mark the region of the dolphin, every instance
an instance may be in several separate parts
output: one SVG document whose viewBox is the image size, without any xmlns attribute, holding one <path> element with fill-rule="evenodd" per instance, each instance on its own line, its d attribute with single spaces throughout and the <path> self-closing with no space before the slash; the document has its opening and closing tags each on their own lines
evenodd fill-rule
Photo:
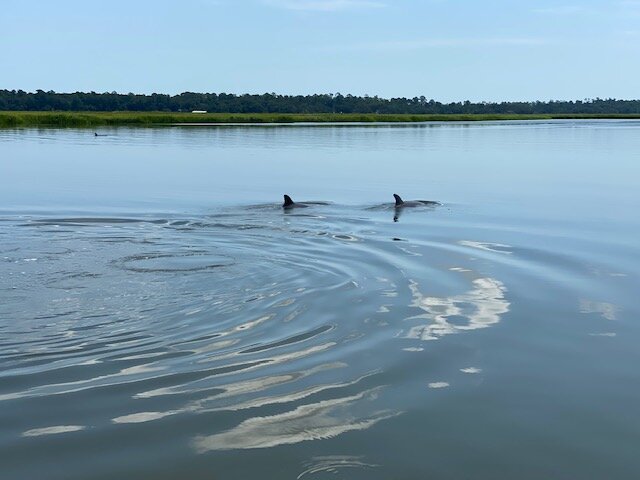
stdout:
<svg viewBox="0 0 640 480">
<path fill-rule="evenodd" d="M 433 206 L 441 205 L 436 201 L 419 200 L 407 201 L 403 201 L 401 197 L 397 194 L 393 194 L 395 199 L 394 212 L 394 216 L 393 218 L 394 222 L 398 222 L 403 211 L 407 207 Z"/>
<path fill-rule="evenodd" d="M 403 201 L 401 197 L 397 194 L 393 194 L 395 201 L 395 208 L 415 207 L 422 206 L 433 206 L 440 205 L 440 203 L 436 201 L 419 200 L 407 201 Z"/>
<path fill-rule="evenodd" d="M 294 202 L 290 196 L 285 194 L 284 197 L 284 202 L 282 206 L 285 210 L 296 208 L 304 208 L 315 205 L 328 205 L 328 202 L 318 201 Z"/>
<path fill-rule="evenodd" d="M 304 203 L 298 203 L 294 202 L 290 196 L 286 194 L 284 196 L 284 202 L 282 206 L 285 209 L 300 208 L 304 208 L 308 207 L 308 205 Z"/>
</svg>

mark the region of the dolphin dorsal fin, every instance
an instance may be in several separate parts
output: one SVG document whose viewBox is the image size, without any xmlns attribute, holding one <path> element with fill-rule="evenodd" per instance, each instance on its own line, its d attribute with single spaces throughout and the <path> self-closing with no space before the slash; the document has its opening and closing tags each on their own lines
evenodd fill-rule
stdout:
<svg viewBox="0 0 640 480">
<path fill-rule="evenodd" d="M 285 207 L 293 205 L 294 203 L 290 196 L 285 194 L 284 197 L 284 202 L 283 206 Z"/>
<path fill-rule="evenodd" d="M 393 195 L 395 199 L 395 205 L 398 206 L 403 204 L 404 203 L 400 196 L 396 194 L 393 194 Z"/>
</svg>

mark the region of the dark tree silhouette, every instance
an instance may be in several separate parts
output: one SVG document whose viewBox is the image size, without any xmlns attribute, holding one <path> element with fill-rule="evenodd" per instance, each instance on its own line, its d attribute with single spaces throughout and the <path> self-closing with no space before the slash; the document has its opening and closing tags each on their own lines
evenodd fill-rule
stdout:
<svg viewBox="0 0 640 480">
<path fill-rule="evenodd" d="M 414 114 L 640 114 L 640 100 L 590 99 L 572 101 L 492 102 L 461 102 L 443 103 L 424 97 L 383 99 L 377 96 L 356 96 L 339 94 L 287 95 L 268 93 L 257 95 L 245 95 L 185 92 L 174 96 L 155 93 L 151 95 L 85 92 L 66 93 L 38 90 L 34 93 L 20 90 L 0 90 L 0 110 L 12 111 L 145 111 L 176 112 L 198 110 L 218 113 L 345 113 Z"/>
</svg>

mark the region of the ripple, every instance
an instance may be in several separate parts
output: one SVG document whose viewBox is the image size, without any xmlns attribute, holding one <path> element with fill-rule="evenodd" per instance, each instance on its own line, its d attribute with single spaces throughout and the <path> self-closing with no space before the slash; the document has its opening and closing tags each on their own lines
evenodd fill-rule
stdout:
<svg viewBox="0 0 640 480">
<path fill-rule="evenodd" d="M 152 220 L 116 217 L 73 217 L 71 218 L 60 218 L 40 219 L 32 220 L 32 223 L 23 224 L 23 226 L 44 226 L 67 225 L 79 226 L 86 225 L 102 225 L 123 224 L 127 224 L 147 222 L 158 224 L 167 223 L 167 220 L 160 219 Z"/>
<path fill-rule="evenodd" d="M 285 339 L 280 341 L 269 344 L 254 347 L 244 350 L 238 353 L 243 354 L 261 352 L 266 350 L 270 350 L 282 346 L 289 345 L 307 340 L 326 332 L 332 329 L 332 326 L 324 326 L 316 329 L 310 332 L 299 334 Z"/>
<path fill-rule="evenodd" d="M 158 253 L 150 253 L 128 256 L 119 261 L 119 262 L 125 270 L 142 273 L 147 272 L 163 273 L 178 272 L 194 272 L 230 266 L 234 264 L 233 258 L 224 255 L 207 253 L 188 253 L 180 254 Z"/>
<path fill-rule="evenodd" d="M 507 249 L 511 247 L 505 244 L 488 242 L 482 242 L 466 240 L 460 240 L 458 244 L 469 247 L 486 251 L 490 252 L 501 253 L 509 255 L 513 253 Z"/>
<path fill-rule="evenodd" d="M 334 455 L 322 456 L 314 457 L 311 461 L 306 464 L 306 469 L 297 476 L 297 480 L 299 480 L 305 477 L 323 473 L 335 474 L 344 469 L 371 469 L 379 467 L 380 465 L 364 462 L 364 456 Z"/>
</svg>

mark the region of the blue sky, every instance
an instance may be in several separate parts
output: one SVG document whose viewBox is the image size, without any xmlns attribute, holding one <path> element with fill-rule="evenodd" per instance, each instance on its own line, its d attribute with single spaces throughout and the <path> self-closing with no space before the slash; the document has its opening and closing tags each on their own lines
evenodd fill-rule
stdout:
<svg viewBox="0 0 640 480">
<path fill-rule="evenodd" d="M 174 94 L 187 91 L 307 94 L 335 92 L 385 96 L 424 96 L 444 101 L 583 99 L 599 97 L 640 98 L 640 0 L 582 0 L 578 1 L 522 0 L 220 0 L 147 1 L 3 0 L 0 12 L 0 88 L 32 90 L 79 91 L 157 92 Z"/>
</svg>

